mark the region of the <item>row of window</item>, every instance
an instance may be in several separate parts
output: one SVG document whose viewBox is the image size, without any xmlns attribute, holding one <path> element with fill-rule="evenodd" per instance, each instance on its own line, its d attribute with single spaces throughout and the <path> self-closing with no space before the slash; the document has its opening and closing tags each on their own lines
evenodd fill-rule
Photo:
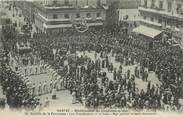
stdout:
<svg viewBox="0 0 183 117">
<path fill-rule="evenodd" d="M 177 26 L 175 27 L 179 27 L 180 24 L 178 22 L 175 24 L 171 22 L 172 21 L 167 19 L 166 21 L 164 18 L 164 20 L 161 18 L 160 17 L 157 21 L 157 23 L 161 23 L 160 24 L 164 21 L 166 26 L 167 25 L 172 25 L 173 24 Z M 154 17 L 149 17 L 151 22 L 156 22 Z M 147 16 L 142 17 L 145 19 L 143 20 L 147 20 Z"/>
<path fill-rule="evenodd" d="M 150 21 L 153 22 L 154 22 L 154 17 L 150 17 Z M 158 19 L 158 23 L 162 23 L 162 19 Z M 144 17 L 145 21 L 147 18 L 145 15 Z"/>
<path fill-rule="evenodd" d="M 172 6 L 173 2 L 169 1 L 167 3 L 168 12 L 171 12 L 172 8 Z M 163 9 L 164 2 L 163 1 L 159 1 L 159 8 L 162 9 Z M 151 8 L 155 8 L 155 0 L 151 0 Z M 177 10 L 181 8 L 182 8 L 182 4 L 177 4 Z M 148 7 L 147 6 L 147 0 L 144 0 L 144 6 Z"/>
<path fill-rule="evenodd" d="M 73 1 L 71 0 L 72 1 L 66 0 L 64 0 L 64 5 L 68 6 L 68 5 L 72 4 Z M 96 2 L 98 6 L 101 5 L 101 0 L 97 0 Z M 52 4 L 57 4 L 58 3 L 59 5 L 59 2 L 55 0 L 54 0 Z M 44 0 L 44 4 L 49 4 L 48 1 L 50 0 Z M 89 5 L 89 1 L 87 0 L 86 3 L 86 5 Z M 76 0 L 75 2 L 76 6 L 79 2 Z"/>
<path fill-rule="evenodd" d="M 150 17 L 150 19 L 153 23 L 154 22 L 154 18 L 152 17 Z M 146 18 L 148 17 L 144 16 L 144 20 L 148 19 Z"/>
<path fill-rule="evenodd" d="M 70 17 L 70 15 L 68 14 L 64 14 L 64 18 L 67 19 L 71 18 Z M 77 13 L 76 15 L 75 13 L 75 18 L 81 18 L 81 14 Z M 53 14 L 53 19 L 58 19 L 58 14 Z M 87 18 L 91 18 L 91 13 L 87 13 L 86 16 Z M 96 13 L 96 17 L 101 17 L 101 13 Z"/>
</svg>

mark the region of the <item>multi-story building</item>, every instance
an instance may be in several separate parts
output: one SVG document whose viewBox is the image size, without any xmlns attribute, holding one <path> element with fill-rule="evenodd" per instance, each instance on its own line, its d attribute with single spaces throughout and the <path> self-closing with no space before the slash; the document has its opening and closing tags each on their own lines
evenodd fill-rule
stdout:
<svg viewBox="0 0 183 117">
<path fill-rule="evenodd" d="M 43 32 L 52 32 L 54 31 L 61 32 L 64 30 L 75 26 L 77 29 L 81 29 L 80 32 L 84 31 L 90 27 L 97 26 L 103 26 L 104 22 L 106 18 L 106 1 L 104 0 L 58 0 L 41 0 L 43 1 L 38 1 L 34 2 L 35 10 L 35 25 L 38 31 Z"/>
<path fill-rule="evenodd" d="M 153 38 L 166 30 L 169 30 L 172 36 L 170 37 L 173 38 L 174 38 L 181 43 L 183 31 L 182 29 L 183 25 L 183 0 L 141 0 L 140 6 L 139 7 L 139 11 L 141 16 L 140 21 L 142 26 L 137 29 L 133 29 L 137 32 L 147 34 L 147 36 L 149 36 Z"/>
</svg>

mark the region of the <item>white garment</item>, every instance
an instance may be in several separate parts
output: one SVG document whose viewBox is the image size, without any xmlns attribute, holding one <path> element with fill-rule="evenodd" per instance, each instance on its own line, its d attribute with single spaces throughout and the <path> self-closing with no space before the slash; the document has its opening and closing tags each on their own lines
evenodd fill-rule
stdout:
<svg viewBox="0 0 183 117">
<path fill-rule="evenodd" d="M 6 102 L 5 107 L 5 112 L 9 112 L 10 110 L 9 106 Z"/>
</svg>

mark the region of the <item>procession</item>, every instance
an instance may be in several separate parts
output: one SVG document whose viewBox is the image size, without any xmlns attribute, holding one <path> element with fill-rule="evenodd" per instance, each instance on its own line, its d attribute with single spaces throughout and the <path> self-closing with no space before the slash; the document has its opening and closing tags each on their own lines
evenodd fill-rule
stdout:
<svg viewBox="0 0 183 117">
<path fill-rule="evenodd" d="M 157 34 L 157 38 L 150 39 L 149 37 L 140 35 L 136 32 L 129 32 L 131 27 L 138 28 L 136 23 L 126 26 L 127 22 L 120 21 L 112 27 L 108 28 L 104 26 L 92 26 L 95 24 L 81 18 L 81 22 L 74 24 L 70 28 L 62 29 L 50 29 L 53 22 L 57 23 L 58 17 L 54 14 L 51 23 L 43 23 L 47 30 L 38 25 L 42 20 L 39 16 L 43 12 L 37 13 L 40 10 L 35 1 L 34 7 L 37 11 L 35 13 L 35 23 L 31 23 L 24 18 L 25 25 L 23 27 L 21 33 L 18 30 L 20 26 L 10 25 L 2 25 L 2 35 L 0 42 L 3 46 L 2 53 L 0 76 L 0 88 L 2 91 L 3 98 L 0 97 L 0 108 L 3 109 L 21 110 L 32 111 L 30 110 L 40 111 L 51 108 L 57 105 L 66 107 L 72 105 L 77 108 L 94 109 L 117 109 L 137 111 L 183 112 L 183 48 L 174 45 L 166 31 L 161 38 Z M 16 6 L 14 2 L 5 3 L 5 10 L 11 12 L 11 9 L 20 9 L 12 6 Z M 100 14 L 97 12 L 98 19 L 103 18 L 102 6 L 94 8 L 97 9 L 102 9 Z M 18 13 L 12 20 L 16 20 L 15 17 L 19 17 Z M 44 5 L 46 9 L 50 5 Z M 82 9 L 90 10 L 90 8 L 84 8 Z M 65 13 L 64 18 L 68 17 Z M 52 6 L 50 9 L 55 10 Z M 91 16 L 86 14 L 88 18 Z M 66 24 L 58 24 L 65 26 Z M 94 25 L 99 25 L 99 22 Z M 55 2 L 52 4 L 59 4 Z M 75 16 L 79 18 L 78 14 Z"/>
</svg>

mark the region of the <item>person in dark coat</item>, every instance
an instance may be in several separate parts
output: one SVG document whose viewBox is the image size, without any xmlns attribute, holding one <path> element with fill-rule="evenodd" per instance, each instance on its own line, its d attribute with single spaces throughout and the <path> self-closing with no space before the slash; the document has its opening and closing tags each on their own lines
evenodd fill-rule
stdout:
<svg viewBox="0 0 183 117">
<path fill-rule="evenodd" d="M 135 77 L 139 78 L 139 71 L 138 67 L 139 66 L 135 67 Z"/>
</svg>

